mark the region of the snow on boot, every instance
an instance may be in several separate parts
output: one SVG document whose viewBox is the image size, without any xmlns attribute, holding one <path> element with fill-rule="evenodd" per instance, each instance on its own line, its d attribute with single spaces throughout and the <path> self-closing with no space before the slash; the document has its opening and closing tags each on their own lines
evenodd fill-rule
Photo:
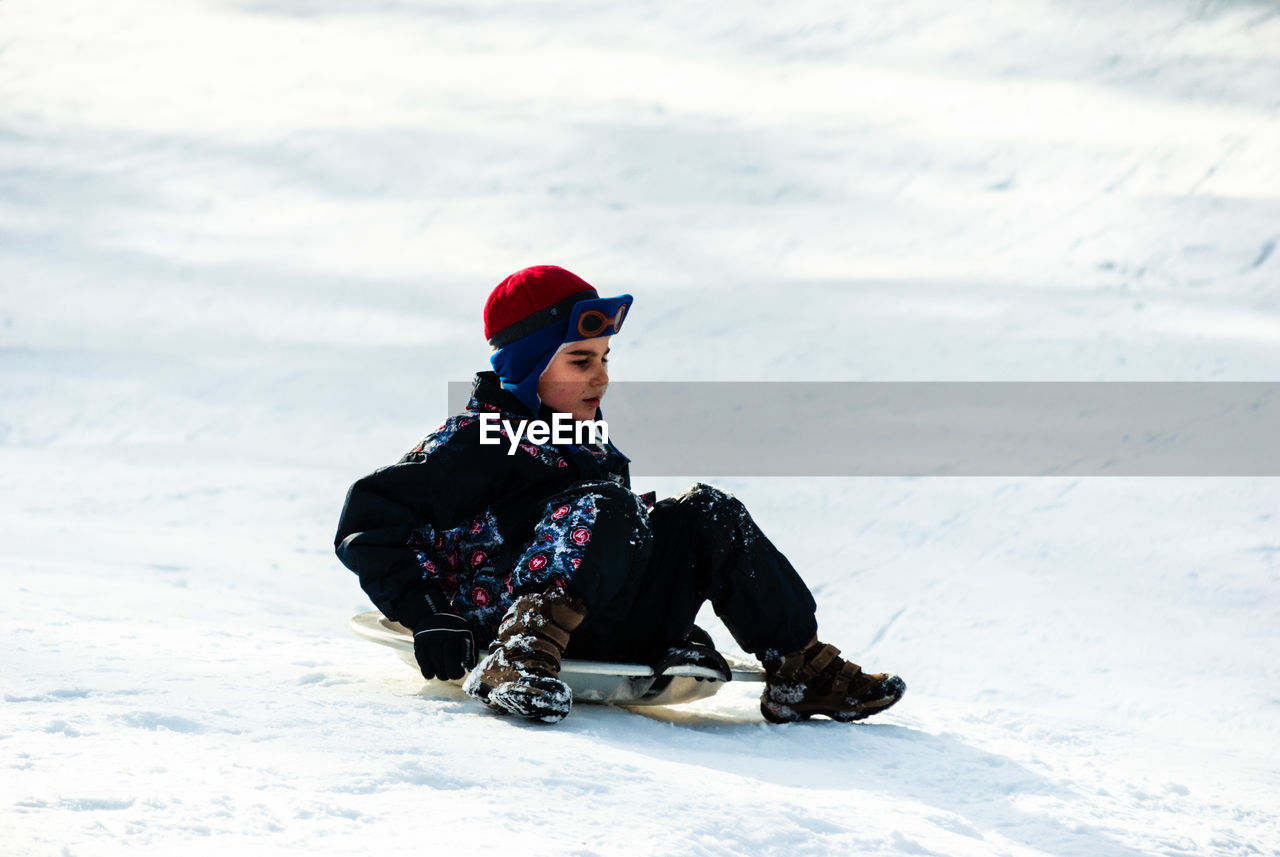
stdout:
<svg viewBox="0 0 1280 857">
<path fill-rule="evenodd" d="M 819 642 L 816 637 L 804 649 L 786 656 L 765 660 L 766 686 L 761 698 L 761 710 L 764 717 L 774 723 L 796 722 L 818 714 L 843 722 L 859 720 L 887 709 L 902 697 L 906 689 L 905 682 L 897 676 L 864 673 L 858 665 L 840 658 L 837 647 Z"/>
<path fill-rule="evenodd" d="M 495 710 L 546 722 L 559 722 L 569 713 L 572 700 L 571 688 L 558 678 L 563 653 L 571 633 L 585 619 L 585 612 L 562 593 L 554 592 L 540 595 L 525 595 L 513 603 L 501 622 L 496 639 L 490 645 L 490 654 L 471 671 L 463 685 L 463 690 Z"/>
</svg>

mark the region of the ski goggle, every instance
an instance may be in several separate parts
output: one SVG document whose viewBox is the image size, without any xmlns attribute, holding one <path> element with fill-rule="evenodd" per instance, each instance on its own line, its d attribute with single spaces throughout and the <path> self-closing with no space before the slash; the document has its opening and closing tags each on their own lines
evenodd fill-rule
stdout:
<svg viewBox="0 0 1280 857">
<path fill-rule="evenodd" d="M 621 329 L 625 317 L 633 300 L 630 294 L 612 298 L 604 298 L 582 301 L 573 306 L 569 319 L 565 342 L 577 341 L 615 334 Z"/>
</svg>

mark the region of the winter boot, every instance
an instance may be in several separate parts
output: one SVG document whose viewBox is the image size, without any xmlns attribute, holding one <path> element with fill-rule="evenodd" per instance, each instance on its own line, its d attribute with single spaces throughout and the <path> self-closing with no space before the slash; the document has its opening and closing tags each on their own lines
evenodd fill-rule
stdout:
<svg viewBox="0 0 1280 857">
<path fill-rule="evenodd" d="M 818 714 L 843 722 L 859 720 L 887 709 L 902 697 L 906 689 L 905 682 L 897 676 L 864 673 L 858 665 L 840 658 L 837 647 L 819 642 L 816 637 L 804 649 L 783 657 L 765 660 L 766 686 L 761 698 L 761 710 L 764 717 L 774 723 L 796 722 Z"/>
<path fill-rule="evenodd" d="M 526 595 L 518 599 L 506 613 L 489 648 L 490 654 L 471 671 L 463 685 L 464 691 L 496 710 L 546 722 L 559 722 L 569 713 L 572 697 L 570 687 L 558 678 L 563 653 L 571 634 L 585 618 L 585 611 L 559 591 L 537 595 Z"/>
</svg>

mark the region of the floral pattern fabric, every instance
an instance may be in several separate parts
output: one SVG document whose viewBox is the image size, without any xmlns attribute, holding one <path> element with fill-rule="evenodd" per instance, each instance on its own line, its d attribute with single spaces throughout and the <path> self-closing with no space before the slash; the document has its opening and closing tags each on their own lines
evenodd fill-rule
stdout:
<svg viewBox="0 0 1280 857">
<path fill-rule="evenodd" d="M 495 631 L 503 615 L 520 594 L 554 587 L 563 591 L 581 564 L 591 540 L 597 509 L 595 497 L 589 492 L 577 497 L 553 501 L 536 527 L 533 537 L 512 566 L 504 563 L 505 547 L 495 519 L 488 510 L 469 524 L 437 532 L 429 524 L 415 531 L 411 543 L 424 576 L 437 581 L 456 612 L 484 628 Z"/>
<path fill-rule="evenodd" d="M 592 536 L 592 530 L 596 520 L 596 498 L 589 492 L 574 499 L 554 500 L 535 529 L 534 537 L 515 563 L 512 574 L 514 587 L 523 590 L 541 590 L 553 585 L 562 590 L 580 566 Z"/>
<path fill-rule="evenodd" d="M 527 545 L 513 548 L 522 551 L 514 563 L 506 561 L 509 554 L 495 517 L 489 509 L 461 526 L 438 531 L 428 524 L 414 531 L 410 543 L 425 578 L 437 581 L 454 611 L 481 627 L 495 631 L 503 615 L 520 594 L 530 591 L 541 591 L 550 586 L 563 590 L 582 562 L 591 539 L 597 511 L 595 499 L 585 484 L 582 496 L 552 499 Z M 479 421 L 481 412 L 496 413 L 513 420 L 490 403 L 471 398 L 467 411 L 447 420 L 406 455 L 405 461 L 422 461 L 451 440 L 457 432 Z M 564 452 L 554 445 L 520 442 L 516 453 L 528 455 L 549 468 L 569 467 Z M 611 454 L 603 447 L 582 447 L 598 461 L 603 461 Z M 504 445 L 509 444 L 509 435 L 499 422 L 498 431 Z M 623 482 L 621 475 L 608 474 L 613 481 Z"/>
</svg>

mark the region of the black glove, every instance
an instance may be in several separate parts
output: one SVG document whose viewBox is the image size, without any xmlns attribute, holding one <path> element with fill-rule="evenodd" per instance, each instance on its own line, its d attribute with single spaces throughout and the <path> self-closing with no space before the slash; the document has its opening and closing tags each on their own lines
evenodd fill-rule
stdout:
<svg viewBox="0 0 1280 857">
<path fill-rule="evenodd" d="M 453 680 L 460 679 L 476 664 L 475 639 L 470 626 L 461 616 L 449 613 L 437 613 L 428 617 L 414 634 L 414 653 L 425 679 Z"/>
</svg>

